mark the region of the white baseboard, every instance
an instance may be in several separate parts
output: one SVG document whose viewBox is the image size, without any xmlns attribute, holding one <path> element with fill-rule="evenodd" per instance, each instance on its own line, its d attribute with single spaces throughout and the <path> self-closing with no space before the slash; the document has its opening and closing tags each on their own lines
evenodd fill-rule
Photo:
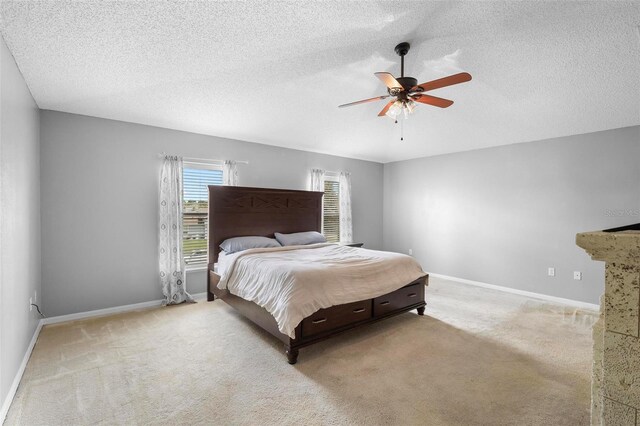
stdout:
<svg viewBox="0 0 640 426">
<path fill-rule="evenodd" d="M 434 273 L 429 273 L 430 277 L 440 278 L 476 286 L 514 294 L 520 295 L 551 302 L 570 306 L 582 309 L 599 311 L 600 307 L 598 304 L 595 304 L 568 299 L 538 293 L 515 289 L 508 287 L 500 286 L 481 282 Z"/>
<path fill-rule="evenodd" d="M 0 425 L 3 424 L 19 385 L 36 342 L 43 325 L 43 321 L 40 320 L 25 353 L 25 354 L 7 395 L 0 410 Z"/>
<path fill-rule="evenodd" d="M 151 301 L 114 307 L 64 315 L 46 318 L 42 320 L 43 325 L 54 324 L 69 321 L 94 317 L 103 316 L 127 312 L 154 307 L 161 306 L 162 300 Z M 197 300 L 201 299 L 206 297 L 206 292 L 204 293 L 192 294 L 192 297 Z"/>
<path fill-rule="evenodd" d="M 126 312 L 153 307 L 160 306 L 163 300 L 155 300 L 151 301 L 90 311 L 71 314 L 41 319 L 38 323 L 37 327 L 26 351 L 18 371 L 0 410 L 0 425 L 2 425 L 5 419 L 24 373 L 25 369 L 34 347 L 41 330 L 44 325 L 61 323 L 63 322 L 93 317 L 102 316 Z M 192 294 L 193 299 L 200 300 L 206 297 L 207 293 Z"/>
</svg>

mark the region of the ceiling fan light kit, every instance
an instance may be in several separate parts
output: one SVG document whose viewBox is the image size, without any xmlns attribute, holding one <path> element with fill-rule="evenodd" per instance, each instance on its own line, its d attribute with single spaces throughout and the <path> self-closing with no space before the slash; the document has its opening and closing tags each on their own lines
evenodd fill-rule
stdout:
<svg viewBox="0 0 640 426">
<path fill-rule="evenodd" d="M 388 102 L 386 106 L 379 112 L 378 116 L 389 116 L 397 121 L 398 116 L 407 119 L 414 110 L 418 103 L 426 104 L 442 108 L 446 108 L 452 105 L 453 101 L 425 94 L 425 92 L 469 81 L 472 79 L 471 75 L 465 72 L 420 84 L 417 84 L 418 79 L 404 76 L 404 56 L 410 51 L 410 44 L 407 42 L 402 42 L 395 47 L 395 51 L 401 58 L 401 76 L 396 78 L 391 74 L 387 72 L 377 72 L 373 74 L 386 84 L 388 95 L 385 95 L 345 104 L 339 106 L 340 108 L 372 102 L 392 97 L 396 98 Z"/>
<path fill-rule="evenodd" d="M 406 100 L 397 100 L 392 103 L 390 107 L 386 112 L 385 115 L 395 119 L 402 114 L 406 120 L 411 113 L 412 113 L 415 107 L 415 102 L 410 99 Z"/>
</svg>

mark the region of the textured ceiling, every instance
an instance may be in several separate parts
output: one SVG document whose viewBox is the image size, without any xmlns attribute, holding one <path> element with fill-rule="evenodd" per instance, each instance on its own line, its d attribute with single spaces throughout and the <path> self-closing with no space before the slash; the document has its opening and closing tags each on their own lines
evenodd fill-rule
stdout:
<svg viewBox="0 0 640 426">
<path fill-rule="evenodd" d="M 370 2 L 313 1 L 303 2 L 65 1 L 2 1 L 1 31 L 41 109 L 50 109 L 383 162 L 582 133 L 640 124 L 640 4 L 636 2 Z M 338 109 L 336 105 L 386 93 L 372 73 L 385 70 L 399 76 L 399 60 L 392 48 L 405 39 L 413 44 L 406 60 L 406 73 L 422 82 L 465 70 L 473 75 L 473 81 L 430 93 L 456 101 L 448 110 L 422 105 L 404 125 L 404 141 L 400 142 L 400 125 L 376 115 L 385 102 Z"/>
</svg>

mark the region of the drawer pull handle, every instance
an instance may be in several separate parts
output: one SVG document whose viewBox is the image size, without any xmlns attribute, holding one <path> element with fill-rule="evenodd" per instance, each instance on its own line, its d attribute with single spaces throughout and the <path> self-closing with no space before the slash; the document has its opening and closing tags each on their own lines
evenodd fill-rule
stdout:
<svg viewBox="0 0 640 426">
<path fill-rule="evenodd" d="M 359 309 L 355 309 L 354 308 L 353 313 L 360 313 L 365 311 L 365 308 L 357 308 Z"/>
<path fill-rule="evenodd" d="M 408 294 L 408 297 L 413 297 L 417 296 L 417 293 L 412 293 Z"/>
<path fill-rule="evenodd" d="M 317 324 L 322 323 L 327 321 L 327 318 L 323 318 L 319 319 L 313 320 L 312 321 L 313 324 Z"/>
<path fill-rule="evenodd" d="M 385 302 L 381 302 L 380 305 L 387 305 L 391 302 L 387 301 L 383 301 Z"/>
</svg>

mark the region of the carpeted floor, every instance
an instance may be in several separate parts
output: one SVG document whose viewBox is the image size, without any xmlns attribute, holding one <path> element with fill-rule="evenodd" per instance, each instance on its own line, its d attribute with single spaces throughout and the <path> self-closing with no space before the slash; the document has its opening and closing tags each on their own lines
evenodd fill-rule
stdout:
<svg viewBox="0 0 640 426">
<path fill-rule="evenodd" d="M 597 314 L 540 302 L 518 296 L 433 278 L 427 292 L 427 317 L 410 313 L 353 331 L 333 339 L 301 350 L 298 365 L 288 365 L 280 343 L 237 314 L 222 301 L 153 309 L 44 327 L 6 420 L 8 425 L 205 424 L 236 425 L 343 425 L 348 424 L 371 425 L 411 424 L 432 425 L 587 425 L 589 420 L 591 344 L 590 330 Z"/>
</svg>

